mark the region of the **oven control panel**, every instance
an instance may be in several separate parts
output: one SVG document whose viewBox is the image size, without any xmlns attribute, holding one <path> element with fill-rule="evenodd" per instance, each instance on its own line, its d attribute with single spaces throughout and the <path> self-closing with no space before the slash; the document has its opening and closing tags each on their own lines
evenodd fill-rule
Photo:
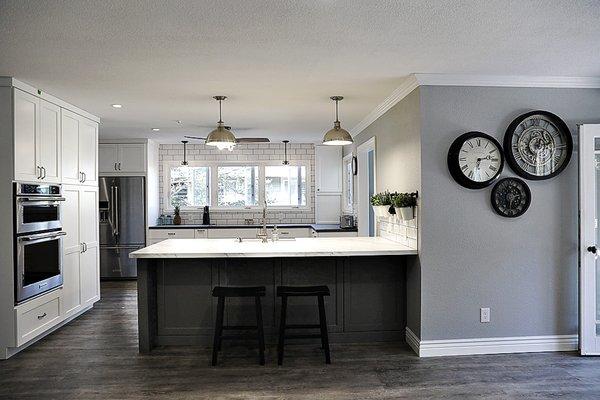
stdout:
<svg viewBox="0 0 600 400">
<path fill-rule="evenodd" d="M 60 195 L 61 191 L 60 190 L 60 186 L 56 185 L 30 184 L 18 184 L 17 190 L 17 194 L 24 195 Z"/>
</svg>

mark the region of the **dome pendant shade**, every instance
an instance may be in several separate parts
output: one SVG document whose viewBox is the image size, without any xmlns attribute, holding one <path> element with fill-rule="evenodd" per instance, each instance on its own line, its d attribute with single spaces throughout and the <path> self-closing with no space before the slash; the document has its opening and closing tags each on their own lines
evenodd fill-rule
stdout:
<svg viewBox="0 0 600 400">
<path fill-rule="evenodd" d="M 207 137 L 205 144 L 209 146 L 215 146 L 220 150 L 227 149 L 231 149 L 235 146 L 237 142 L 234 134 L 228 129 L 224 125 L 222 118 L 222 109 L 221 105 L 222 101 L 226 99 L 226 96 L 214 96 L 213 98 L 219 102 L 219 120 L 217 124 L 217 128 L 210 132 Z"/>
<path fill-rule="evenodd" d="M 338 102 L 344 98 L 341 96 L 332 96 L 331 99 L 335 101 L 336 105 L 336 119 L 334 123 L 334 127 L 324 134 L 323 143 L 325 145 L 347 145 L 353 143 L 353 139 L 349 132 L 341 127 L 341 124 L 338 117 Z"/>
</svg>

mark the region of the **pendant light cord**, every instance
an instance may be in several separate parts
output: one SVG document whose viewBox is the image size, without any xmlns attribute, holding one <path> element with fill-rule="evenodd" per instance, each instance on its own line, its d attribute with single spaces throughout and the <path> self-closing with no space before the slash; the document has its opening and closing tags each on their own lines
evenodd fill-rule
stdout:
<svg viewBox="0 0 600 400">
<path fill-rule="evenodd" d="M 219 115 L 220 115 L 218 123 L 223 123 L 222 118 L 222 100 L 219 99 Z"/>
<path fill-rule="evenodd" d="M 339 122 L 338 113 L 338 104 L 339 100 L 336 99 L 335 101 L 336 107 L 336 121 L 334 122 Z"/>
</svg>

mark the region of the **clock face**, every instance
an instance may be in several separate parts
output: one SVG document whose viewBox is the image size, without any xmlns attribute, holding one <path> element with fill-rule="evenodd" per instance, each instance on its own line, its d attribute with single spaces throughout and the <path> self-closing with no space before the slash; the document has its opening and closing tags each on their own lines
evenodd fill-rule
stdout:
<svg viewBox="0 0 600 400">
<path fill-rule="evenodd" d="M 514 218 L 523 215 L 527 210 L 531 202 L 531 193 L 529 188 L 525 182 L 518 178 L 504 178 L 499 181 L 492 190 L 491 199 L 492 205 L 495 211 L 500 215 L 505 217 Z"/>
<path fill-rule="evenodd" d="M 507 130 L 504 140 L 504 149 L 511 168 L 519 175 L 527 179 L 538 180 L 550 178 L 557 175 L 568 165 L 572 152 L 572 138 L 569 130 L 565 123 L 557 116 L 545 111 L 535 111 L 522 115 L 513 121 Z"/>
<path fill-rule="evenodd" d="M 451 174 L 458 183 L 468 188 L 474 189 L 483 188 L 491 184 L 499 175 L 502 170 L 504 160 L 501 146 L 493 137 L 481 132 L 469 132 L 462 135 L 455 140 L 451 146 L 448 155 L 448 166 Z"/>
</svg>

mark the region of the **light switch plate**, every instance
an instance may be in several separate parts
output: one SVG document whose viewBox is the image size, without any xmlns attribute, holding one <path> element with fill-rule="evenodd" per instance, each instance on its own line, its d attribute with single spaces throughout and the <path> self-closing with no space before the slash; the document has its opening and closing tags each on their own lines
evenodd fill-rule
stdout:
<svg viewBox="0 0 600 400">
<path fill-rule="evenodd" d="M 490 308 L 480 308 L 480 322 L 483 323 L 489 323 L 490 321 Z"/>
</svg>

